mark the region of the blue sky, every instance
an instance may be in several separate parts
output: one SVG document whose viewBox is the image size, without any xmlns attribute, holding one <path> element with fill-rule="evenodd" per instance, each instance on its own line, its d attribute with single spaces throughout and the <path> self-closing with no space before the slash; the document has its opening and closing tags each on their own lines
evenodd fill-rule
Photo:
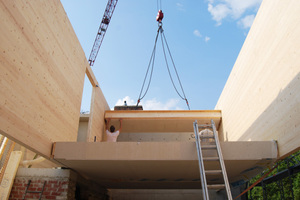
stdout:
<svg viewBox="0 0 300 200">
<path fill-rule="evenodd" d="M 164 32 L 187 98 L 189 102 L 191 110 L 213 110 L 216 104 L 251 26 L 262 0 L 162 0 L 162 9 L 164 13 L 163 26 Z M 109 105 L 112 109 L 116 104 L 122 104 L 125 99 L 129 105 L 136 105 L 153 48 L 158 26 L 155 19 L 158 10 L 157 1 L 135 0 L 119 0 L 93 68 L 92 68 Z M 106 0 L 99 1 L 93 0 L 82 1 L 76 0 L 61 0 L 62 3 L 87 58 L 89 57 L 107 2 Z M 177 94 L 173 87 L 169 77 L 163 55 L 160 38 L 157 43 L 156 57 L 151 85 L 147 94 L 140 104 L 147 110 L 187 110 L 186 104 Z M 89 81 L 86 77 L 81 110 L 88 111 L 90 106 L 91 88 Z"/>
</svg>

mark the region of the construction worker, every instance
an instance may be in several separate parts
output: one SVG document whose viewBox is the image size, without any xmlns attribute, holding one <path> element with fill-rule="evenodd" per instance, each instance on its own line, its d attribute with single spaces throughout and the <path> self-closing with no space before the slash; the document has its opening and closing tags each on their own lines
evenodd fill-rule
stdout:
<svg viewBox="0 0 300 200">
<path fill-rule="evenodd" d="M 107 140 L 105 141 L 110 142 L 116 142 L 119 135 L 121 131 L 122 127 L 122 119 L 118 120 L 120 121 L 120 127 L 118 131 L 115 131 L 115 127 L 113 126 L 114 125 L 110 126 L 109 130 L 108 130 L 110 119 L 108 119 L 106 123 L 106 130 Z"/>
<path fill-rule="evenodd" d="M 157 21 L 160 23 L 161 23 L 164 16 L 163 12 L 161 11 L 163 10 L 159 10 L 157 15 L 156 20 Z"/>
<path fill-rule="evenodd" d="M 208 129 L 205 129 L 199 132 L 199 136 L 213 136 L 213 131 L 212 131 Z M 211 142 L 215 141 L 211 138 L 207 139 L 202 139 L 203 142 Z"/>
</svg>

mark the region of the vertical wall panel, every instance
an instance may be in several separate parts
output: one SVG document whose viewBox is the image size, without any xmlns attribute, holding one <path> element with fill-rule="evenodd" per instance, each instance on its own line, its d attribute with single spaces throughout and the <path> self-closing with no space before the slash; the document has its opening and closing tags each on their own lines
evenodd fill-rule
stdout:
<svg viewBox="0 0 300 200">
<path fill-rule="evenodd" d="M 101 142 L 99 141 L 103 141 L 103 137 L 105 124 L 104 119 L 105 110 L 110 110 L 109 106 L 108 105 L 100 88 L 98 87 L 93 87 L 91 102 L 90 115 L 89 121 L 88 123 L 87 142 L 93 142 L 96 135 L 96 141 Z"/>
<path fill-rule="evenodd" d="M 284 156 L 300 148 L 300 56 L 300 17 L 299 13 L 300 7 L 300 1 L 294 0 L 264 0 L 244 44 L 217 104 L 216 109 L 222 109 L 223 136 L 225 140 L 234 141 L 260 141 L 273 139 L 278 141 L 280 156 Z"/>
<path fill-rule="evenodd" d="M 59 0 L 35 0 L 31 1 L 21 0 L 0 0 L 0 19 L 1 23 L 0 34 L 0 133 L 47 157 L 50 155 L 52 142 L 59 141 L 76 141 L 79 120 L 81 99 L 86 68 L 88 64 L 84 53 L 62 6 Z"/>
</svg>

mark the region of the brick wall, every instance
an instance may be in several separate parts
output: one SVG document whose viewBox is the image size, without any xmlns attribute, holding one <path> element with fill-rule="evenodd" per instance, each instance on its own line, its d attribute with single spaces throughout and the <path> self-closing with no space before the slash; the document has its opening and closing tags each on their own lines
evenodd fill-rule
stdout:
<svg viewBox="0 0 300 200">
<path fill-rule="evenodd" d="M 109 198 L 107 190 L 96 183 L 91 181 L 87 180 L 75 172 L 69 169 L 50 169 L 42 168 L 44 169 L 34 168 L 19 168 L 16 176 L 14 181 L 9 200 L 20 200 L 24 198 L 26 188 L 27 188 L 29 181 L 31 181 L 28 191 L 42 191 L 45 182 L 45 186 L 42 195 L 41 199 L 46 200 L 72 200 L 76 199 L 93 200 L 108 200 Z M 39 199 L 41 193 L 30 193 L 28 192 L 25 197 L 26 200 L 34 200 Z"/>
<path fill-rule="evenodd" d="M 14 200 L 24 199 L 25 191 L 28 185 L 29 181 L 31 181 L 28 191 L 42 191 L 43 186 L 45 183 L 44 189 L 42 195 L 42 199 L 50 200 L 54 199 L 58 200 L 69 199 L 75 199 L 75 192 L 76 188 L 75 186 L 76 184 L 69 178 L 62 178 L 36 177 L 38 178 L 32 177 L 16 177 L 13 186 L 9 199 Z M 39 193 L 31 193 L 27 192 L 25 199 L 39 199 L 40 195 Z"/>
</svg>

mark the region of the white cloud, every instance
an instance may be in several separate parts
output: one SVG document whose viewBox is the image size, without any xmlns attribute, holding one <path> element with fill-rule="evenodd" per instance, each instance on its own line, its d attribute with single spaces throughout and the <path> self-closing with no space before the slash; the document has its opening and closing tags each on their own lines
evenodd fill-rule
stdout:
<svg viewBox="0 0 300 200">
<path fill-rule="evenodd" d="M 217 23 L 216 25 L 218 26 L 222 24 L 222 20 L 226 18 L 226 17 L 230 17 L 235 20 L 239 20 L 247 10 L 252 10 L 252 12 L 256 13 L 262 1 L 263 0 L 217 0 L 215 1 L 209 0 L 208 7 L 208 11 L 211 13 L 212 17 Z"/>
<path fill-rule="evenodd" d="M 255 18 L 255 15 L 247 15 L 247 16 L 238 21 L 238 23 L 241 27 L 242 25 L 242 28 L 247 29 L 251 27 Z"/>
<path fill-rule="evenodd" d="M 232 12 L 232 17 L 236 19 L 241 17 L 244 12 L 249 9 L 255 8 L 255 11 L 257 11 L 257 9 L 260 5 L 262 1 L 263 0 L 225 0 L 230 8 L 231 8 Z"/>
<path fill-rule="evenodd" d="M 207 36 L 206 36 L 204 40 L 206 41 L 204 42 L 208 42 L 211 38 Z"/>
<path fill-rule="evenodd" d="M 117 106 L 121 106 L 124 105 L 124 101 L 126 101 L 127 105 L 134 105 L 137 103 L 135 101 L 128 96 L 124 97 L 123 99 L 119 99 L 115 105 Z"/>
<path fill-rule="evenodd" d="M 155 98 L 148 100 L 143 100 L 138 104 L 141 105 L 142 105 L 144 110 L 182 110 L 182 108 L 178 105 L 180 101 L 179 99 L 170 99 L 165 102 L 161 102 L 159 101 Z M 124 105 L 124 101 L 128 102 L 127 103 L 127 105 L 136 105 L 136 101 L 135 101 L 128 96 L 127 96 L 122 99 L 119 99 L 115 105 L 117 106 Z M 113 111 L 113 108 L 112 109 Z"/>
<path fill-rule="evenodd" d="M 179 100 L 180 99 L 172 99 L 166 100 L 168 101 L 164 103 L 159 101 L 158 102 L 156 98 L 154 98 L 150 100 L 146 100 L 145 102 L 141 102 L 141 105 L 143 105 L 143 109 L 146 110 L 183 110 L 178 106 Z"/>
<path fill-rule="evenodd" d="M 176 3 L 176 5 L 177 9 L 181 11 L 185 11 L 184 5 L 180 3 Z"/>
<path fill-rule="evenodd" d="M 198 37 L 202 37 L 202 36 L 199 30 L 198 31 L 197 29 L 193 31 L 193 34 Z"/>
<path fill-rule="evenodd" d="M 213 18 L 217 23 L 217 26 L 221 25 L 222 20 L 231 12 L 227 5 L 223 4 L 219 4 L 215 6 L 211 5 L 213 4 L 208 4 L 208 10 L 211 14 Z"/>
</svg>

